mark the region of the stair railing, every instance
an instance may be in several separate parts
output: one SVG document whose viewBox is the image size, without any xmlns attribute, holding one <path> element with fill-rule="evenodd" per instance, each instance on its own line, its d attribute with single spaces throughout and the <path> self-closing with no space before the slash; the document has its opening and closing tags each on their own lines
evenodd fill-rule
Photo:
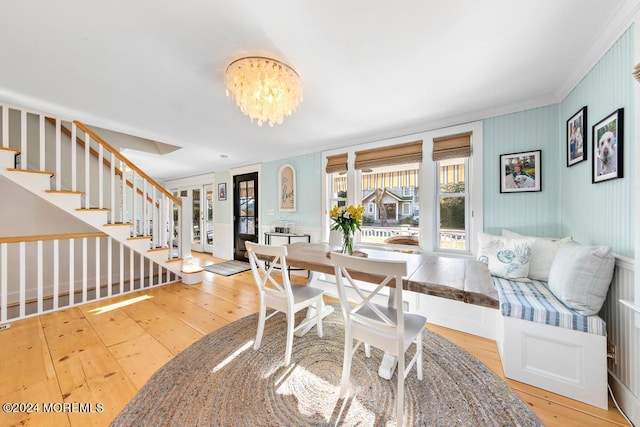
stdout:
<svg viewBox="0 0 640 427">
<path fill-rule="evenodd" d="M 28 236 L 0 237 L 0 324 L 70 307 L 76 305 L 133 292 L 138 290 L 173 282 L 180 279 L 176 274 L 131 249 L 102 232 L 69 234 Z"/>
<path fill-rule="evenodd" d="M 108 224 L 130 224 L 132 238 L 151 238 L 151 248 L 169 247 L 168 259 L 177 257 L 183 252 L 180 246 L 182 202 L 159 184 L 83 123 L 59 118 L 16 107 L 0 104 L 1 114 L 1 125 L 2 147 L 20 149 L 20 154 L 16 167 L 29 170 L 48 171 L 53 174 L 52 186 L 56 191 L 84 193 L 83 209 L 94 209 L 109 210 Z"/>
</svg>

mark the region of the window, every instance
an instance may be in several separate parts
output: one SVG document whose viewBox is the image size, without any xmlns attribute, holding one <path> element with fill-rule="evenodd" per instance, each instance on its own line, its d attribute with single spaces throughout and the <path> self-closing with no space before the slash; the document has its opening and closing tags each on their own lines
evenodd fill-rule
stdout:
<svg viewBox="0 0 640 427">
<path fill-rule="evenodd" d="M 412 206 L 418 206 L 418 200 L 416 196 L 418 187 L 418 162 L 400 165 L 377 167 L 363 170 L 361 174 L 361 188 L 362 194 L 360 203 L 367 207 L 362 226 L 361 243 L 378 244 L 392 244 L 399 241 L 398 236 L 403 236 L 402 244 L 418 244 L 419 224 L 412 210 Z M 409 191 L 405 191 L 408 187 Z"/>
<path fill-rule="evenodd" d="M 468 207 L 468 190 L 466 185 L 467 179 L 466 173 L 468 162 L 467 158 L 456 158 L 437 162 L 438 176 L 437 193 L 438 235 L 437 247 L 440 249 L 462 251 L 468 251 L 469 247 L 467 243 L 468 229 L 467 217 Z"/>
<path fill-rule="evenodd" d="M 405 216 L 409 216 L 411 212 L 411 203 L 409 203 L 403 202 L 402 207 L 402 215 Z"/>
</svg>

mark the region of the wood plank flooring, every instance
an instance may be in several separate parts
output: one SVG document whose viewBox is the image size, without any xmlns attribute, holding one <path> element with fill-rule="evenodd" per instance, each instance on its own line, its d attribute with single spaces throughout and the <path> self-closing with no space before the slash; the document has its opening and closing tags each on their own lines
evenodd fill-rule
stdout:
<svg viewBox="0 0 640 427">
<path fill-rule="evenodd" d="M 0 402 L 5 403 L 39 403 L 39 412 L 23 413 L 0 412 L 0 426 L 107 426 L 127 403 L 157 370 L 181 351 L 205 335 L 228 323 L 257 311 L 258 303 L 256 290 L 250 271 L 229 277 L 220 276 L 205 272 L 205 281 L 196 285 L 173 284 L 68 309 L 54 313 L 13 323 L 10 329 L 0 332 Z M 546 426 L 623 426 L 627 424 L 610 399 L 609 410 L 605 411 L 511 380 L 505 380 L 533 410 Z M 484 363 L 500 377 L 504 378 L 495 342 L 430 324 L 428 327 L 460 346 Z M 195 259 L 203 265 L 223 261 L 202 254 Z M 58 412 L 43 412 L 43 403 L 56 404 L 52 408 Z M 88 414 L 79 410 L 93 410 Z"/>
</svg>

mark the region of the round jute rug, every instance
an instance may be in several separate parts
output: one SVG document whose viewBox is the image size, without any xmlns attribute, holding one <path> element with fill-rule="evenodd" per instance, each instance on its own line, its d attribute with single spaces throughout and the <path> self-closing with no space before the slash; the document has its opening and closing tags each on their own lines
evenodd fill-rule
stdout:
<svg viewBox="0 0 640 427">
<path fill-rule="evenodd" d="M 365 426 L 394 425 L 396 373 L 390 381 L 376 375 L 383 352 L 372 348 L 372 358 L 366 358 L 361 348 L 354 357 L 351 374 L 351 392 L 347 399 L 338 398 L 343 359 L 344 335 L 342 312 L 337 305 L 334 312 L 323 320 L 324 337 L 319 339 L 315 327 L 303 337 L 294 337 L 292 364 L 283 368 L 286 323 L 284 314 L 279 313 L 267 321 L 261 348 L 256 351 L 253 346 L 257 324 L 257 315 L 250 315 L 211 333 L 186 349 L 158 371 L 114 420 L 113 426 L 208 426 L 297 426 L 354 425 Z M 405 425 L 424 426 L 542 426 L 528 406 L 498 377 L 474 357 L 435 333 L 425 330 L 423 336 L 424 358 L 424 378 L 422 382 L 417 380 L 414 367 L 405 383 Z"/>
</svg>

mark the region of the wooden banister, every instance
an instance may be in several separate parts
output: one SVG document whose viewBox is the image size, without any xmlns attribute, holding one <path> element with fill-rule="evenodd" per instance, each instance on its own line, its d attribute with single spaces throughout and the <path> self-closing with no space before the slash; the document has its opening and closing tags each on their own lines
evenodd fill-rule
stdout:
<svg viewBox="0 0 640 427">
<path fill-rule="evenodd" d="M 123 174 L 121 170 L 115 167 L 115 174 L 125 180 L 127 186 L 133 189 L 133 183 L 127 179 L 123 177 Z M 67 137 L 72 138 L 72 132 L 65 126 L 61 124 L 61 130 Z M 84 140 L 78 136 L 76 136 L 76 142 L 80 147 L 85 148 L 86 144 Z M 89 147 L 90 153 L 94 158 L 98 158 L 99 156 L 98 152 L 94 148 Z M 103 165 L 108 168 L 112 167 L 111 166 L 111 162 L 105 158 L 103 160 Z M 50 123 L 54 125 L 56 124 L 56 119 L 49 117 L 44 118 Z M 136 193 L 143 196 L 143 191 L 137 188 Z M 147 201 L 150 203 L 154 203 L 151 197 L 147 196 Z M 178 200 L 178 203 L 181 207 L 181 202 L 182 201 Z M 171 199 L 175 201 L 175 198 L 171 197 Z M 156 202 L 156 207 L 160 205 Z M 129 165 L 131 162 L 125 162 Z M 162 192 L 165 194 L 167 192 Z"/>
<path fill-rule="evenodd" d="M 116 150 L 94 132 L 82 123 L 78 121 L 74 121 L 73 123 L 87 134 L 91 136 L 91 138 L 100 144 L 117 158 L 123 162 L 140 176 L 152 184 L 152 185 L 176 204 L 182 207 L 182 202 L 174 196 L 163 187 Z"/>
<path fill-rule="evenodd" d="M 68 240 L 73 239 L 84 238 L 107 237 L 108 235 L 102 232 L 92 232 L 88 233 L 79 233 L 57 234 L 38 235 L 26 236 L 20 236 L 0 237 L 0 243 L 9 243 L 32 242 L 40 241 L 63 240 Z"/>
</svg>

